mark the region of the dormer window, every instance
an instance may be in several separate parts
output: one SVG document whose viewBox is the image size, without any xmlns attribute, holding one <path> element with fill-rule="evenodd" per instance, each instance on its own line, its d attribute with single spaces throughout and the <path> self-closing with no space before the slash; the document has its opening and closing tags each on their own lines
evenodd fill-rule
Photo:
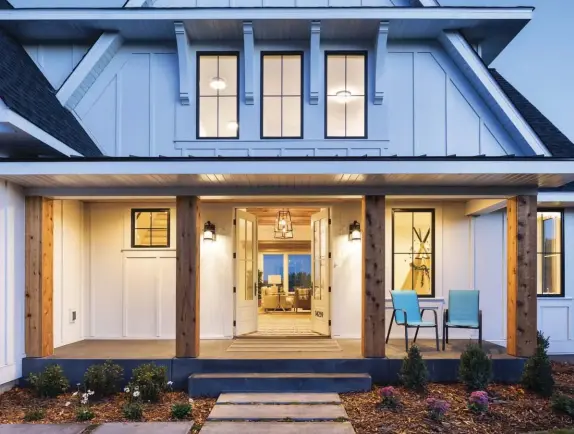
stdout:
<svg viewBox="0 0 574 434">
<path fill-rule="evenodd" d="M 366 127 L 366 64 L 367 58 L 365 53 L 349 53 L 327 52 L 326 57 L 326 138 L 367 138 Z"/>
</svg>

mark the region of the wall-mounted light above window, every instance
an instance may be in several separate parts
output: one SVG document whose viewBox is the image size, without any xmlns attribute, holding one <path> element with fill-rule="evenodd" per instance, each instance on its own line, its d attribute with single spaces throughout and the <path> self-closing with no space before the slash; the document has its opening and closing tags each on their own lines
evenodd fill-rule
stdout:
<svg viewBox="0 0 574 434">
<path fill-rule="evenodd" d="M 227 83 L 226 82 L 223 78 L 219 77 L 213 77 L 210 82 L 210 86 L 212 89 L 219 90 L 223 90 L 227 87 Z"/>
<path fill-rule="evenodd" d="M 206 241 L 215 241 L 216 237 L 216 228 L 215 224 L 214 224 L 209 221 L 207 221 L 204 225 L 203 240 Z"/>
<path fill-rule="evenodd" d="M 336 92 L 336 101 L 341 104 L 346 104 L 351 101 L 351 99 L 352 95 L 350 91 L 346 90 L 343 90 Z"/>
<path fill-rule="evenodd" d="M 350 241 L 361 240 L 361 232 L 360 223 L 356 221 L 355 221 L 349 225 L 349 239 Z"/>
</svg>

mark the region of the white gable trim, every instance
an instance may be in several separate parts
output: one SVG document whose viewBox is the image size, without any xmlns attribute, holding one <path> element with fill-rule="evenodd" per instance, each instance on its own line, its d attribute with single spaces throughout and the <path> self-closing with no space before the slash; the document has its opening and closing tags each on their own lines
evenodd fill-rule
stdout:
<svg viewBox="0 0 574 434">
<path fill-rule="evenodd" d="M 445 49 L 451 56 L 455 62 L 461 66 L 462 71 L 475 85 L 477 84 L 483 89 L 478 89 L 491 96 L 496 104 L 516 130 L 516 133 L 522 137 L 535 155 L 541 155 L 550 156 L 551 154 L 539 138 L 506 95 L 492 76 L 485 65 L 476 52 L 457 31 L 446 31 L 441 34 L 439 39 Z"/>
<path fill-rule="evenodd" d="M 82 156 L 82 155 L 29 121 L 13 111 L 8 109 L 0 110 L 0 122 L 4 122 L 9 123 L 16 128 L 39 140 L 59 152 L 67 156 Z"/>
<path fill-rule="evenodd" d="M 119 34 L 115 33 L 103 33 L 77 66 L 64 83 L 56 95 L 59 101 L 66 107 L 73 110 L 112 59 L 121 47 L 123 40 Z"/>
<path fill-rule="evenodd" d="M 144 7 L 144 8 L 148 7 L 152 7 L 155 2 L 155 0 L 128 0 L 128 1 L 124 6 L 124 8 L 133 8 Z"/>
</svg>

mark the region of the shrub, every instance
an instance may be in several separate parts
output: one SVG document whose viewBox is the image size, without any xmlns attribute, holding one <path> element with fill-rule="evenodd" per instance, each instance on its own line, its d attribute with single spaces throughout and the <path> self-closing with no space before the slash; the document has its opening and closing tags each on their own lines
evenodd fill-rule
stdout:
<svg viewBox="0 0 574 434">
<path fill-rule="evenodd" d="M 552 396 L 551 405 L 552 409 L 557 412 L 566 414 L 573 418 L 574 418 L 574 398 L 568 396 L 564 394 L 559 393 Z"/>
<path fill-rule="evenodd" d="M 124 405 L 123 409 L 123 413 L 126 419 L 134 421 L 140 421 L 143 416 L 143 408 L 141 402 L 137 401 L 132 401 Z"/>
<path fill-rule="evenodd" d="M 487 392 L 483 391 L 475 391 L 470 394 L 468 405 L 468 408 L 474 412 L 479 413 L 484 413 L 488 411 L 489 404 L 489 400 Z"/>
<path fill-rule="evenodd" d="M 90 409 L 92 408 L 85 406 L 83 406 L 76 409 L 76 420 L 81 422 L 85 421 L 89 421 L 95 417 L 95 413 Z"/>
<path fill-rule="evenodd" d="M 174 419 L 184 419 L 188 417 L 191 413 L 192 409 L 192 401 L 190 398 L 189 402 L 182 402 L 173 404 L 171 408 L 171 417 Z"/>
<path fill-rule="evenodd" d="M 24 421 L 28 422 L 37 421 L 44 419 L 45 415 L 45 411 L 43 409 L 39 408 L 35 408 L 27 410 L 24 416 Z"/>
<path fill-rule="evenodd" d="M 428 371 L 419 349 L 417 345 L 412 345 L 404 359 L 402 365 L 399 375 L 400 380 L 404 386 L 410 389 L 421 391 L 425 389 L 428 382 Z"/>
<path fill-rule="evenodd" d="M 39 397 L 55 397 L 65 392 L 69 387 L 69 383 L 63 372 L 61 366 L 57 365 L 48 365 L 44 371 L 38 374 L 30 374 L 28 380 L 32 388 Z"/>
<path fill-rule="evenodd" d="M 86 371 L 84 375 L 84 383 L 86 388 L 95 391 L 97 399 L 98 398 L 104 397 L 112 395 L 118 391 L 123 378 L 123 367 L 108 360 L 103 364 L 91 365 Z"/>
<path fill-rule="evenodd" d="M 399 400 L 395 390 L 392 386 L 383 387 L 380 391 L 381 399 L 381 407 L 393 409 L 397 408 L 399 404 Z"/>
<path fill-rule="evenodd" d="M 439 422 L 443 420 L 446 414 L 450 407 L 449 403 L 443 400 L 432 398 L 428 398 L 426 401 L 428 414 L 431 419 Z"/>
<path fill-rule="evenodd" d="M 484 350 L 477 344 L 470 343 L 461 355 L 460 359 L 459 376 L 460 380 L 468 389 L 473 391 L 486 389 L 489 385 L 492 373 L 492 364 L 491 360 Z"/>
<path fill-rule="evenodd" d="M 547 350 L 549 346 L 549 338 L 545 338 L 541 332 L 538 332 L 537 339 L 537 346 L 535 354 L 526 361 L 522 377 L 522 384 L 526 389 L 534 392 L 542 396 L 547 397 L 552 395 L 554 387 L 554 381 L 552 375 L 552 369 L 550 360 L 547 354 Z"/>
<path fill-rule="evenodd" d="M 167 382 L 167 372 L 165 366 L 158 366 L 153 363 L 139 365 L 133 370 L 131 382 L 130 384 L 132 389 L 140 392 L 142 400 L 156 402 L 159 400 L 161 393 L 165 390 Z"/>
</svg>

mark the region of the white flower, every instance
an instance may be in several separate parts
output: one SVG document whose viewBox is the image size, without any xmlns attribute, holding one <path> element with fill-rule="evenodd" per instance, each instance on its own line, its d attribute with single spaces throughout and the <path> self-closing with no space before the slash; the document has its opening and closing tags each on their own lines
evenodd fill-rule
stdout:
<svg viewBox="0 0 574 434">
<path fill-rule="evenodd" d="M 125 393 L 129 393 L 130 391 L 129 387 L 125 387 L 124 390 Z"/>
<path fill-rule="evenodd" d="M 78 395 L 78 391 L 74 391 L 76 392 L 73 392 L 72 397 L 74 397 Z"/>
<path fill-rule="evenodd" d="M 133 394 L 133 396 L 137 398 L 138 397 L 140 396 L 140 392 L 136 390 Z"/>
<path fill-rule="evenodd" d="M 87 398 L 82 398 L 81 403 L 81 404 L 86 405 L 88 402 L 88 398 L 86 397 Z"/>
<path fill-rule="evenodd" d="M 83 393 L 82 396 L 83 399 L 87 399 L 88 397 L 88 393 Z"/>
<path fill-rule="evenodd" d="M 71 402 L 66 402 L 65 405 L 67 407 L 71 405 Z"/>
<path fill-rule="evenodd" d="M 139 386 L 135 386 L 134 389 L 134 390 L 138 391 L 139 390 Z"/>
<path fill-rule="evenodd" d="M 77 385 L 76 383 L 77 387 L 80 387 L 81 383 L 77 383 Z"/>
<path fill-rule="evenodd" d="M 95 392 L 90 390 L 88 390 L 88 395 L 91 396 L 95 394 Z"/>
<path fill-rule="evenodd" d="M 172 381 L 168 381 L 167 384 L 168 386 L 172 386 L 173 384 L 173 382 Z"/>
<path fill-rule="evenodd" d="M 193 404 L 193 402 L 194 402 L 192 398 L 189 398 L 189 404 Z"/>
</svg>

